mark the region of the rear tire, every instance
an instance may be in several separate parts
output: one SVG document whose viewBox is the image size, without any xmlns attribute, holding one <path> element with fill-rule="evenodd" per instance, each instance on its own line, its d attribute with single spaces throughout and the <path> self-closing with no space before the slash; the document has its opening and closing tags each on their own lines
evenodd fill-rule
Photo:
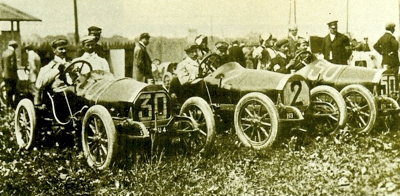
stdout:
<svg viewBox="0 0 400 196">
<path fill-rule="evenodd" d="M 375 99 L 371 92 L 363 86 L 359 85 L 349 85 L 342 89 L 341 93 L 345 100 L 346 104 L 348 119 L 347 123 L 349 127 L 358 133 L 365 133 L 371 131 L 375 123 L 377 116 L 377 109 Z"/>
</svg>

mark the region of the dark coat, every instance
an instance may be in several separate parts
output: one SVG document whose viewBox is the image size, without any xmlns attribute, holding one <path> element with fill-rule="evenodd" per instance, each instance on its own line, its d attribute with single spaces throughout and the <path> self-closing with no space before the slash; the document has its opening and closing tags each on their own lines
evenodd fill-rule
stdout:
<svg viewBox="0 0 400 196">
<path fill-rule="evenodd" d="M 2 67 L 2 73 L 5 79 L 14 80 L 14 81 L 18 80 L 17 69 L 17 64 L 16 55 L 15 51 L 9 50 L 11 49 L 6 49 L 2 54 L 2 64 L 1 69 Z"/>
<path fill-rule="evenodd" d="M 399 58 L 398 56 L 399 44 L 393 35 L 387 32 L 386 32 L 373 46 L 376 51 L 380 54 L 382 55 L 382 65 L 388 65 L 388 68 L 394 67 L 398 67 L 399 65 Z"/>
<path fill-rule="evenodd" d="M 348 60 L 351 54 L 350 49 L 349 51 L 350 42 L 348 37 L 342 34 L 337 32 L 335 37 L 333 41 L 331 41 L 329 33 L 328 35 L 324 37 L 322 45 L 322 53 L 324 56 L 324 58 L 332 63 L 337 64 L 343 64 L 341 65 L 347 64 L 347 60 Z M 332 59 L 330 59 L 330 51 L 332 51 Z"/>
<path fill-rule="evenodd" d="M 133 72 L 132 77 L 137 80 L 139 81 L 146 82 L 147 79 L 153 78 L 151 68 L 151 59 L 147 52 L 146 47 L 139 43 L 135 43 L 134 53 L 133 68 Z"/>
<path fill-rule="evenodd" d="M 233 61 L 237 62 L 241 65 L 243 66 L 247 65 L 245 63 L 245 57 L 243 51 L 241 47 L 235 45 L 230 48 L 229 49 L 229 55 L 232 59 Z"/>
</svg>

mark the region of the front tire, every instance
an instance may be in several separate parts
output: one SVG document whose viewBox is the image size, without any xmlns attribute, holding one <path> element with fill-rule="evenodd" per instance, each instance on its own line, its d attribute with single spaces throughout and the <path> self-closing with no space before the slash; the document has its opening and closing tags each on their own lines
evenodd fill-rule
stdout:
<svg viewBox="0 0 400 196">
<path fill-rule="evenodd" d="M 105 107 L 99 105 L 95 105 L 90 108 L 85 115 L 83 120 L 82 129 L 82 142 L 84 154 L 90 167 L 99 170 L 104 170 L 108 168 L 115 158 L 117 146 L 117 136 L 116 132 L 115 127 L 110 114 Z"/>
<path fill-rule="evenodd" d="M 36 141 L 35 140 L 37 134 L 36 127 L 36 114 L 34 106 L 31 100 L 27 99 L 22 99 L 18 104 L 16 109 L 15 116 L 15 133 L 17 142 L 20 149 L 26 149 L 26 150 L 30 149 L 34 146 Z"/>
<path fill-rule="evenodd" d="M 274 104 L 269 97 L 263 94 L 259 93 L 249 93 L 240 99 L 235 109 L 234 116 L 234 123 L 236 132 L 240 140 L 246 147 L 250 147 L 258 150 L 269 147 L 274 142 L 278 132 L 279 128 L 279 117 L 278 112 Z"/>
<path fill-rule="evenodd" d="M 349 85 L 342 89 L 341 93 L 345 100 L 347 109 L 348 119 L 347 123 L 349 127 L 355 130 L 356 132 L 361 133 L 369 132 L 373 127 L 375 123 L 377 116 L 377 109 L 375 99 L 371 92 L 363 86 L 359 85 Z"/>
<path fill-rule="evenodd" d="M 189 132 L 182 137 L 181 137 L 186 147 L 190 148 L 190 151 L 196 153 L 205 154 L 209 153 L 213 145 L 215 138 L 216 131 L 215 130 L 215 122 L 214 115 L 210 107 L 207 102 L 203 99 L 199 97 L 192 97 L 185 101 L 181 108 L 180 113 L 181 116 L 185 116 L 191 118 L 197 123 L 198 128 L 198 132 Z"/>
<path fill-rule="evenodd" d="M 311 116 L 314 116 L 311 120 L 311 124 L 316 132 L 326 134 L 330 134 L 345 126 L 347 114 L 346 105 L 344 99 L 340 93 L 335 89 L 329 86 L 322 85 L 316 87 L 311 90 L 311 102 L 317 103 L 318 102 L 323 102 L 328 104 L 332 107 L 327 108 L 323 107 L 321 108 L 317 107 L 317 108 L 312 107 Z"/>
</svg>

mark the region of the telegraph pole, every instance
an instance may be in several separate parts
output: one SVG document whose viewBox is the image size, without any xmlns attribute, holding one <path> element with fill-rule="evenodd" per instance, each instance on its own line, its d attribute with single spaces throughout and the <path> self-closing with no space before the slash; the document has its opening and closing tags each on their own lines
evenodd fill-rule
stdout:
<svg viewBox="0 0 400 196">
<path fill-rule="evenodd" d="M 78 19 L 77 4 L 77 0 L 74 0 L 74 11 L 75 27 L 75 44 L 78 45 L 79 41 L 79 36 L 78 23 Z"/>
</svg>

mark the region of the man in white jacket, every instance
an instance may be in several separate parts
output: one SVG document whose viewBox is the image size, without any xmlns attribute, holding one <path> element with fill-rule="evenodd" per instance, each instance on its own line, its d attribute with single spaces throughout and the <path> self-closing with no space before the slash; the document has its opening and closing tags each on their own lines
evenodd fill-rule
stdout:
<svg viewBox="0 0 400 196">
<path fill-rule="evenodd" d="M 89 62 L 94 70 L 101 70 L 106 72 L 110 72 L 110 68 L 108 62 L 97 54 L 94 49 L 96 44 L 96 39 L 94 36 L 90 35 L 82 38 L 81 41 L 85 52 L 84 53 L 79 59 L 85 60 Z M 82 73 L 86 73 L 90 71 L 88 70 L 84 70 L 89 68 L 85 67 L 83 71 L 82 69 Z"/>
</svg>

